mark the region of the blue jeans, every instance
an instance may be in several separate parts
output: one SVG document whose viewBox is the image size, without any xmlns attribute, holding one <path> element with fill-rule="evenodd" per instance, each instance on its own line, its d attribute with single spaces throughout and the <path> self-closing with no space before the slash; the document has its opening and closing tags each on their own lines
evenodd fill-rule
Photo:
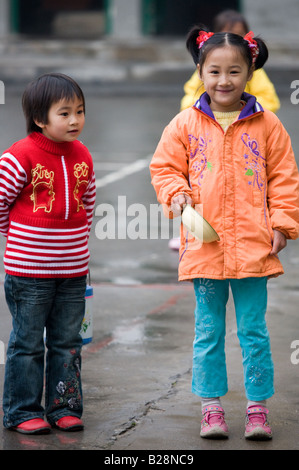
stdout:
<svg viewBox="0 0 299 470">
<path fill-rule="evenodd" d="M 229 295 L 229 286 L 231 286 L 236 312 L 237 332 L 242 352 L 245 392 L 249 400 L 258 401 L 266 399 L 273 395 L 274 391 L 273 380 L 274 375 L 269 336 L 265 319 L 267 304 L 267 277 L 257 278 L 233 279 L 228 280 L 194 279 L 194 287 L 196 298 L 195 321 L 195 337 L 193 347 L 193 365 L 192 392 L 201 397 L 217 397 L 225 395 L 228 390 L 225 350 L 226 314 L 226 306 Z"/>
<path fill-rule="evenodd" d="M 3 402 L 4 417 L 3 422 L 5 427 L 10 428 L 30 419 L 47 417 L 50 424 L 67 415 L 82 417 L 81 363 L 81 354 L 82 340 L 79 333 L 85 310 L 85 298 L 86 276 L 71 278 L 60 278 L 50 279 L 22 277 L 6 275 L 4 287 L 7 303 L 11 313 L 13 326 L 9 341 L 6 360 Z M 45 354 L 44 335 L 44 327 L 46 327 L 46 355 L 45 410 L 41 404 L 43 391 Z"/>
</svg>

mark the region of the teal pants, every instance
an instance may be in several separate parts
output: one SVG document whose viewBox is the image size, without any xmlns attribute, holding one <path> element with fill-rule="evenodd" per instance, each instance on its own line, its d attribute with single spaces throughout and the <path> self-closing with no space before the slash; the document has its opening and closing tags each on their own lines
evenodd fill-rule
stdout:
<svg viewBox="0 0 299 470">
<path fill-rule="evenodd" d="M 228 299 L 230 285 L 233 296 L 236 314 L 237 332 L 242 353 L 245 391 L 247 399 L 257 401 L 266 399 L 274 394 L 273 376 L 274 372 L 268 331 L 265 318 L 267 306 L 267 277 L 260 278 L 230 279 L 224 280 L 202 279 L 195 279 L 193 283 L 196 297 L 195 320 L 195 336 L 193 346 L 193 363 L 192 392 L 201 397 L 218 397 L 224 395 L 228 392 L 225 348 L 226 316 L 226 306 Z"/>
</svg>

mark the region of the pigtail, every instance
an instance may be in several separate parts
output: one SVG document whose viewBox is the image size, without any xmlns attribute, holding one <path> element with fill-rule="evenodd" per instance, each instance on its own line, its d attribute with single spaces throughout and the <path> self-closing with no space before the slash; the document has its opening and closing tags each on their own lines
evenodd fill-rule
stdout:
<svg viewBox="0 0 299 470">
<path fill-rule="evenodd" d="M 187 49 L 191 55 L 196 66 L 199 62 L 199 57 L 201 52 L 196 41 L 198 37 L 200 31 L 202 31 L 209 32 L 208 28 L 204 25 L 199 24 L 192 27 L 187 36 L 186 41 L 186 45 Z"/>
<path fill-rule="evenodd" d="M 255 65 L 255 70 L 262 68 L 266 62 L 268 58 L 269 52 L 268 54 L 268 49 L 264 41 L 259 37 L 254 37 L 254 39 L 256 42 L 258 46 L 259 50 L 259 52 L 254 65 Z"/>
</svg>

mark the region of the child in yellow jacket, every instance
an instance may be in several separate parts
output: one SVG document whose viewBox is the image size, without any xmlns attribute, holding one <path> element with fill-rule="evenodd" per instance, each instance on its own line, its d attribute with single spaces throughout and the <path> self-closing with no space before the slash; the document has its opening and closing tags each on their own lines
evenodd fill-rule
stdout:
<svg viewBox="0 0 299 470">
<path fill-rule="evenodd" d="M 265 43 L 250 32 L 244 37 L 231 33 L 210 33 L 203 27 L 194 27 L 187 39 L 187 45 L 206 89 L 194 106 L 179 113 L 165 129 L 150 165 L 152 181 L 159 202 L 164 205 L 170 217 L 180 214 L 186 204 L 200 205 L 203 209 L 203 215 L 218 233 L 221 240 L 202 244 L 182 228 L 180 249 L 179 280 L 193 280 L 196 299 L 192 391 L 201 398 L 203 417 L 200 436 L 207 438 L 223 438 L 229 435 L 220 398 L 228 391 L 224 342 L 225 334 L 225 312 L 230 286 L 234 297 L 238 335 L 242 351 L 245 389 L 248 401 L 246 414 L 245 437 L 249 439 L 270 439 L 273 435 L 267 419 L 266 400 L 274 394 L 272 359 L 269 336 L 265 319 L 267 304 L 267 279 L 284 273 L 277 255 L 286 245 L 287 239 L 296 239 L 299 233 L 299 176 L 289 136 L 275 114 L 263 108 L 253 95 L 243 92 L 255 69 L 260 70 L 269 56 Z"/>
</svg>

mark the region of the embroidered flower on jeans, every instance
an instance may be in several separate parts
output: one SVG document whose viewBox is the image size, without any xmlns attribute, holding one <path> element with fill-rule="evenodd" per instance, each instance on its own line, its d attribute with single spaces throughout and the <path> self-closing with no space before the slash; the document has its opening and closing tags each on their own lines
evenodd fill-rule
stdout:
<svg viewBox="0 0 299 470">
<path fill-rule="evenodd" d="M 80 372 L 80 359 L 77 357 L 74 361 L 74 365 L 77 370 L 77 372 L 81 373 Z"/>
<path fill-rule="evenodd" d="M 80 407 L 80 397 L 76 398 L 73 397 L 68 400 L 68 404 L 71 409 L 75 409 Z"/>
<path fill-rule="evenodd" d="M 54 398 L 53 403 L 53 407 L 66 405 L 73 409 L 80 407 L 81 399 L 82 399 L 80 389 L 80 384 L 78 379 L 74 378 L 64 382 L 60 381 L 56 387 L 57 392 L 61 396 L 58 398 Z"/>
<path fill-rule="evenodd" d="M 199 279 L 198 294 L 199 292 L 199 303 L 203 304 L 208 303 L 212 300 L 211 299 L 215 296 L 215 288 L 213 282 L 208 279 Z"/>
<path fill-rule="evenodd" d="M 64 383 L 65 382 L 60 381 L 56 387 L 57 392 L 61 395 L 65 395 L 64 394 L 66 390 L 66 387 Z"/>
<path fill-rule="evenodd" d="M 250 365 L 248 377 L 250 382 L 255 385 L 261 385 L 265 383 L 267 376 L 267 371 L 264 367 L 257 365 L 252 365 L 251 367 Z"/>
</svg>

